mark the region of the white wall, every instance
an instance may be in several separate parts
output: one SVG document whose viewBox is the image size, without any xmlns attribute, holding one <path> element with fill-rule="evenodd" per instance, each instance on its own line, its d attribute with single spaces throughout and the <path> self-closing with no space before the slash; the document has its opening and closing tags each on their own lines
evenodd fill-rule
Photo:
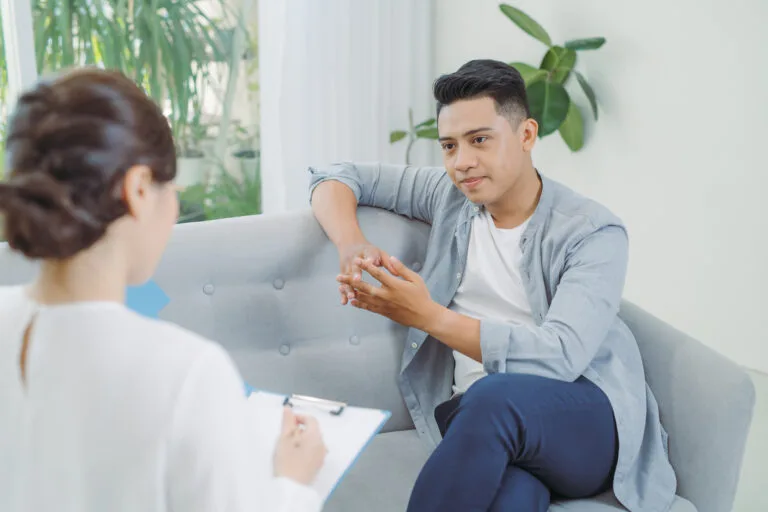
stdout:
<svg viewBox="0 0 768 512">
<path fill-rule="evenodd" d="M 588 127 L 586 147 L 572 155 L 557 134 L 540 141 L 534 155 L 536 165 L 544 173 L 604 203 L 623 218 L 630 230 L 631 250 L 626 297 L 740 363 L 768 373 L 768 212 L 761 204 L 768 188 L 768 166 L 766 162 L 768 135 L 768 34 L 763 27 L 768 18 L 768 1 L 744 0 L 724 3 L 716 0 L 688 0 L 670 1 L 509 0 L 543 25 L 556 43 L 579 37 L 604 35 L 608 41 L 601 51 L 580 53 L 578 65 L 596 89 L 601 108 L 600 121 Z M 435 72 L 447 73 L 473 57 L 539 63 L 545 47 L 522 32 L 501 14 L 495 0 L 435 0 Z M 588 114 L 587 103 L 574 82 L 573 95 Z"/>
</svg>

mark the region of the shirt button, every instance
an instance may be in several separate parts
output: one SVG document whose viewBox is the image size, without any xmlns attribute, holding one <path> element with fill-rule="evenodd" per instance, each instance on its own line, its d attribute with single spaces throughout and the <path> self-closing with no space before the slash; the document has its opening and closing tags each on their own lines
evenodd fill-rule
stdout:
<svg viewBox="0 0 768 512">
<path fill-rule="evenodd" d="M 203 292 L 207 295 L 212 295 L 214 292 L 215 288 L 213 284 L 205 284 L 203 288 Z"/>
<path fill-rule="evenodd" d="M 461 273 L 457 273 L 456 275 L 456 279 L 460 281 L 462 277 L 462 274 Z"/>
<path fill-rule="evenodd" d="M 479 207 L 478 206 L 474 206 L 473 210 L 476 212 L 480 211 L 479 210 Z"/>
<path fill-rule="evenodd" d="M 418 344 L 414 342 L 414 343 L 411 344 L 411 348 L 414 349 L 414 350 L 418 348 Z"/>
</svg>

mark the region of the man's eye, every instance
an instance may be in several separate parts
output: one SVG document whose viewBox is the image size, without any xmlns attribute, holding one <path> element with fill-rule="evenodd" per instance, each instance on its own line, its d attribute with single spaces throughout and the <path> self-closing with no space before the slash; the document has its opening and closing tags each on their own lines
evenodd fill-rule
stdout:
<svg viewBox="0 0 768 512">
<path fill-rule="evenodd" d="M 442 146 L 443 151 L 449 151 L 453 149 L 454 145 L 455 144 L 449 143 L 443 143 Z"/>
<path fill-rule="evenodd" d="M 479 136 L 475 138 L 474 141 L 476 144 L 480 144 L 484 143 L 487 139 L 487 136 Z"/>
</svg>

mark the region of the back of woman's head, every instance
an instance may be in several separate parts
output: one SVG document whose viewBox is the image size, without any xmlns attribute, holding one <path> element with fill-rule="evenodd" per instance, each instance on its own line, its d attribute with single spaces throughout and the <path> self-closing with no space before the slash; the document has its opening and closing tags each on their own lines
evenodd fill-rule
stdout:
<svg viewBox="0 0 768 512">
<path fill-rule="evenodd" d="M 33 259 L 66 259 L 93 245 L 105 234 L 110 224 L 129 212 L 121 192 L 126 171 L 141 164 L 151 169 L 153 182 L 165 183 L 174 179 L 176 171 L 176 154 L 170 126 L 158 106 L 133 82 L 121 73 L 89 68 L 67 72 L 49 81 L 42 81 L 20 97 L 7 131 L 6 150 L 6 169 L 10 171 L 8 179 L 0 185 L 0 212 L 4 217 L 4 233 L 10 247 Z"/>
</svg>

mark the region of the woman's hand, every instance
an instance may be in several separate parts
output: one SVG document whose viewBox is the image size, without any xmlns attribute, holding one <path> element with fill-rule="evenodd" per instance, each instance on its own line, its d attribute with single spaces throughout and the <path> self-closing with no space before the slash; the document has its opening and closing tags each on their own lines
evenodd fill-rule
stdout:
<svg viewBox="0 0 768 512">
<path fill-rule="evenodd" d="M 288 478 L 304 485 L 311 485 L 315 479 L 324 462 L 327 453 L 327 449 L 323 442 L 319 427 L 316 419 L 310 416 L 295 415 L 290 407 L 286 406 L 284 409 L 282 431 L 276 448 L 274 460 L 274 470 L 275 476 Z"/>
</svg>

